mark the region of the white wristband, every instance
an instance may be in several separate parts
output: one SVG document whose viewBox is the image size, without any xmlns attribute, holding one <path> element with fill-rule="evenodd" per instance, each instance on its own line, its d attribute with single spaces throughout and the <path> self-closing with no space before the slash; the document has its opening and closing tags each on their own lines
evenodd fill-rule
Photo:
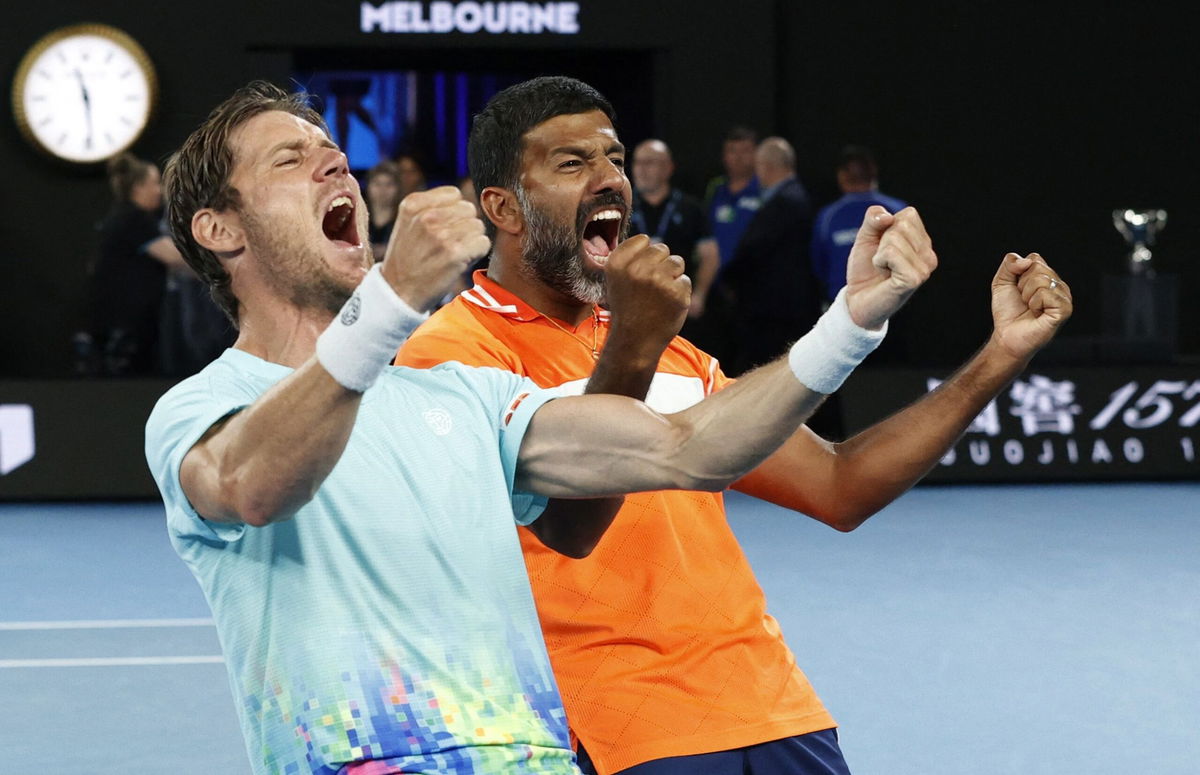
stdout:
<svg viewBox="0 0 1200 775">
<path fill-rule="evenodd" d="M 813 391 L 824 394 L 831 394 L 837 390 L 857 365 L 879 345 L 888 330 L 887 322 L 877 331 L 861 328 L 851 318 L 845 297 L 846 292 L 843 287 L 830 307 L 821 317 L 811 331 L 792 345 L 788 356 L 789 366 L 798 380 Z"/>
<path fill-rule="evenodd" d="M 428 317 L 428 313 L 418 313 L 399 297 L 382 275 L 380 265 L 375 264 L 330 325 L 318 338 L 316 348 L 317 360 L 338 383 L 350 390 L 365 392 L 393 360 L 399 348 L 415 328 Z"/>
</svg>

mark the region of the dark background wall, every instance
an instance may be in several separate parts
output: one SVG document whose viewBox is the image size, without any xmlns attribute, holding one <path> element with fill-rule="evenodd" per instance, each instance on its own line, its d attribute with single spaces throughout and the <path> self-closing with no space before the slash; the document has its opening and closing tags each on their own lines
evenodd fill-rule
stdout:
<svg viewBox="0 0 1200 775">
<path fill-rule="evenodd" d="M 883 188 L 920 207 L 943 263 L 935 279 L 912 303 L 900 333 L 914 362 L 958 361 L 987 335 L 987 283 L 1003 252 L 1039 250 L 1059 267 L 1075 288 L 1079 312 L 1068 333 L 1081 336 L 1101 330 L 1100 278 L 1121 266 L 1124 246 L 1110 222 L 1115 207 L 1164 207 L 1172 215 L 1155 254 L 1163 269 L 1184 274 L 1181 349 L 1200 352 L 1200 313 L 1190 301 L 1200 283 L 1190 249 L 1200 239 L 1193 177 L 1200 167 L 1194 136 L 1200 123 L 1197 59 L 1180 12 L 1136 6 L 1066 13 L 1022 3 L 824 4 L 763 0 L 729 2 L 581 0 L 579 36 L 409 35 L 362 34 L 355 0 L 174 3 L 59 0 L 23 6 L 0 30 L 0 69 L 10 82 L 22 53 L 38 38 L 58 26 L 90 20 L 115 25 L 139 40 L 157 65 L 161 89 L 159 116 L 133 151 L 161 161 L 222 97 L 254 76 L 285 82 L 299 56 L 404 68 L 486 63 L 499 70 L 535 66 L 588 78 L 622 104 L 651 104 L 622 121 L 627 144 L 656 133 L 672 145 L 681 166 L 680 183 L 697 190 L 717 170 L 721 133 L 734 122 L 787 136 L 798 146 L 802 176 L 819 201 L 834 197 L 832 168 L 839 146 L 853 140 L 875 147 L 883 168 Z M 0 378 L 68 375 L 69 341 L 81 300 L 86 261 L 96 248 L 94 226 L 109 206 L 101 170 L 64 168 L 29 149 L 8 116 L 0 124 L 0 160 L 6 175 L 0 233 Z"/>
</svg>

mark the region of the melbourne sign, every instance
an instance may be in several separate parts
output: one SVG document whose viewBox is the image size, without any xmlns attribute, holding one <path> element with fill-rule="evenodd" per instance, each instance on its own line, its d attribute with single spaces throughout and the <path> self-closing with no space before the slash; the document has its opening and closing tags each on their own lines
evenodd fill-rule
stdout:
<svg viewBox="0 0 1200 775">
<path fill-rule="evenodd" d="M 579 33 L 579 2 L 488 2 L 435 0 L 431 2 L 404 0 L 380 3 L 362 2 L 360 6 L 360 28 L 363 33 L 431 33 L 550 34 L 573 35 Z"/>
</svg>

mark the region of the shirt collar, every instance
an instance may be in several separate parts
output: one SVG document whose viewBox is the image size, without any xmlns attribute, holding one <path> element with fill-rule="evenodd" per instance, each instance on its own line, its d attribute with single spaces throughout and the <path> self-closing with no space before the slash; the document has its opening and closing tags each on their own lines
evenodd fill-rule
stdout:
<svg viewBox="0 0 1200 775">
<path fill-rule="evenodd" d="M 460 293 L 461 297 L 467 302 L 489 311 L 525 322 L 541 317 L 546 317 L 515 295 L 489 278 L 484 269 L 478 269 L 471 275 L 475 286 Z M 595 311 L 600 321 L 605 322 L 609 321 L 610 312 L 596 305 Z"/>
</svg>

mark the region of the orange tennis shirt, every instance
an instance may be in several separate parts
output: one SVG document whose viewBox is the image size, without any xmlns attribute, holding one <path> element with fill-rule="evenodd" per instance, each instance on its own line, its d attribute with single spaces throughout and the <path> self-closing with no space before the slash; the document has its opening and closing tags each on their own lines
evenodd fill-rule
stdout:
<svg viewBox="0 0 1200 775">
<path fill-rule="evenodd" d="M 764 595 L 726 520 L 721 494 L 668 491 L 630 495 L 591 556 L 573 560 L 545 547 L 526 527 L 518 530 L 544 635 L 572 730 L 603 775 L 656 759 L 738 748 L 836 726 L 786 646 L 775 619 L 767 613 Z M 608 333 L 608 313 L 600 309 L 577 328 L 551 321 L 478 271 L 474 286 L 432 315 L 400 349 L 397 364 L 422 368 L 448 361 L 503 368 L 569 394 L 581 393 L 594 367 L 593 340 L 601 347 Z M 714 359 L 677 336 L 662 356 L 646 402 L 663 413 L 682 410 L 729 383 Z"/>
</svg>

